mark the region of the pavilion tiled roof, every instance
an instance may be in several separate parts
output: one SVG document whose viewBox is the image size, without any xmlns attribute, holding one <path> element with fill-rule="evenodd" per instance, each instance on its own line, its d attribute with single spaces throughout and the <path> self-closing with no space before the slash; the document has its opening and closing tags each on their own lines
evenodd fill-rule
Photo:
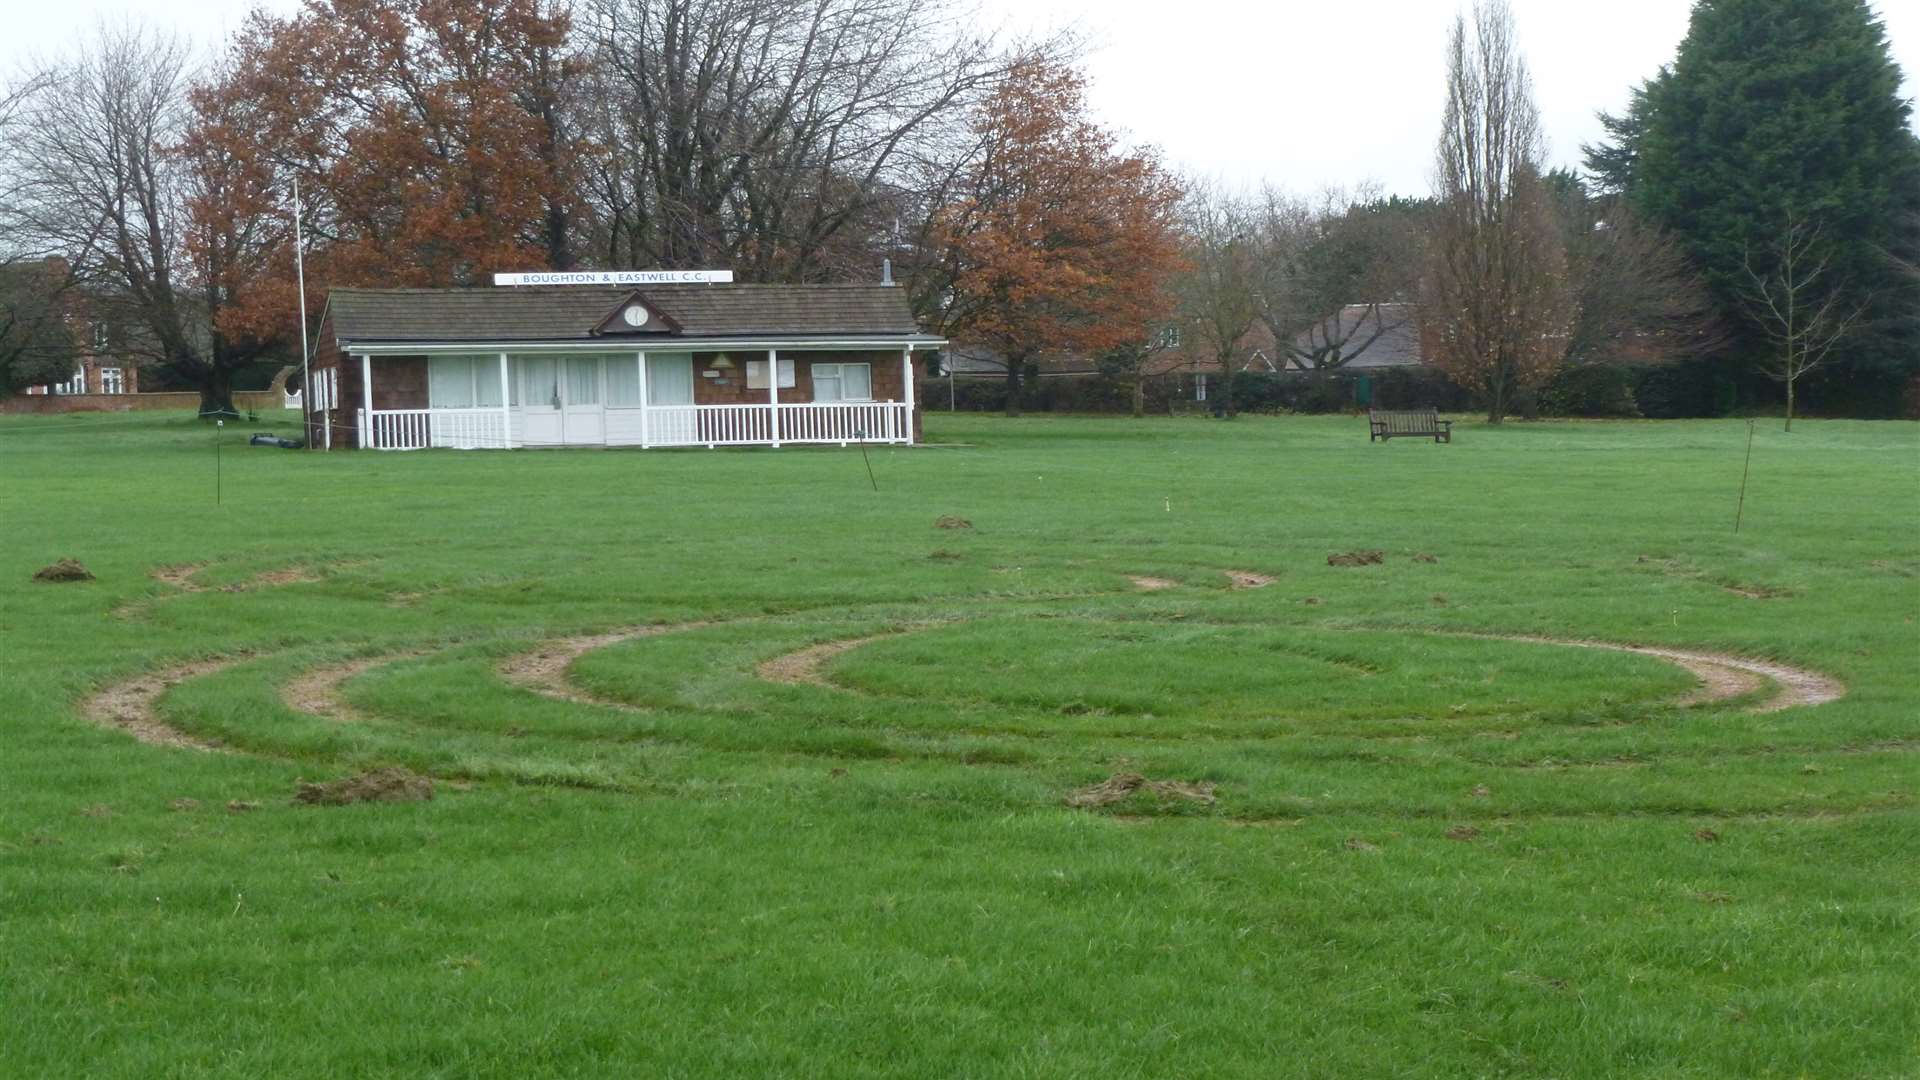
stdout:
<svg viewBox="0 0 1920 1080">
<path fill-rule="evenodd" d="M 769 337 L 794 338 L 925 338 L 914 318 L 905 289 L 881 285 L 774 285 L 717 283 L 603 287 L 585 286 L 428 289 L 332 289 L 327 303 L 334 334 L 341 344 L 431 342 L 563 342 L 630 339 L 618 334 L 598 335 L 595 330 L 635 294 L 678 326 L 677 338 L 702 339 Z M 657 325 L 633 337 L 658 339 L 662 336 Z"/>
</svg>

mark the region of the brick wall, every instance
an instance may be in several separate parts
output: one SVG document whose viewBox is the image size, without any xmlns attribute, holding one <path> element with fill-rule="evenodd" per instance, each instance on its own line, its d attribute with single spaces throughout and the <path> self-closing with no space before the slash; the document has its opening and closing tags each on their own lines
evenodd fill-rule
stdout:
<svg viewBox="0 0 1920 1080">
<path fill-rule="evenodd" d="M 0 413 L 17 414 L 50 414 L 80 412 L 114 412 L 198 409 L 201 399 L 197 392 L 153 392 L 149 393 L 50 395 L 18 395 L 0 401 Z M 283 409 L 284 403 L 280 394 L 268 391 L 243 391 L 232 394 L 235 406 L 241 410 L 266 411 Z"/>
</svg>

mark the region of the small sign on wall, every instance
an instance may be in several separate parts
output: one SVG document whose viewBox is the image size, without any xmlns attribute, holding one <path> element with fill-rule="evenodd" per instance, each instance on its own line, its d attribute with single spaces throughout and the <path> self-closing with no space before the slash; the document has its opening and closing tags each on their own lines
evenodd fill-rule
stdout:
<svg viewBox="0 0 1920 1080">
<path fill-rule="evenodd" d="M 767 389 L 767 360 L 747 360 L 746 365 L 746 388 L 751 389 Z M 795 360 L 783 357 L 778 360 L 779 388 L 793 388 L 796 384 Z"/>
</svg>

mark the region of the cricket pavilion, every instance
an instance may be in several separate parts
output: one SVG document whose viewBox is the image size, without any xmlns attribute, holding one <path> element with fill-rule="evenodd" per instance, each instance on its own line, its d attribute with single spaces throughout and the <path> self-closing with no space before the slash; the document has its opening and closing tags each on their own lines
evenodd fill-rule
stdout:
<svg viewBox="0 0 1920 1080">
<path fill-rule="evenodd" d="M 924 361 L 945 341 L 920 331 L 903 288 L 891 285 L 737 285 L 726 270 L 497 274 L 494 288 L 330 290 L 313 351 L 305 403 L 309 446 L 402 450 L 432 448 L 771 446 L 790 444 L 915 443 L 921 425 L 914 398 L 915 359 Z"/>
</svg>

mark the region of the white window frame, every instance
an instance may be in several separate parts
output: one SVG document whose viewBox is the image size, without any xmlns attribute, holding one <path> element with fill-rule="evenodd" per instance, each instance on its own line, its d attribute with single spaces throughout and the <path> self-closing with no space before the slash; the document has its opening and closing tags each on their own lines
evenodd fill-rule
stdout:
<svg viewBox="0 0 1920 1080">
<path fill-rule="evenodd" d="M 337 367 L 326 367 L 314 373 L 313 386 L 313 403 L 310 411 L 317 412 L 332 411 L 337 395 Z"/>
<path fill-rule="evenodd" d="M 834 362 L 832 363 L 814 363 L 811 368 L 811 374 L 813 381 L 813 400 L 817 403 L 827 402 L 832 403 L 842 402 L 857 403 L 871 402 L 875 400 L 872 396 L 872 363 Z M 868 392 L 866 397 L 849 397 L 843 396 L 832 399 L 821 399 L 819 389 L 823 369 L 833 369 L 833 374 L 826 377 L 844 386 L 844 378 L 840 370 L 849 367 L 861 367 L 867 369 L 867 382 Z"/>
<path fill-rule="evenodd" d="M 110 342 L 110 326 L 105 322 L 96 320 L 91 323 L 90 332 L 91 336 L 92 350 L 97 353 L 107 349 Z"/>
<path fill-rule="evenodd" d="M 1207 400 L 1208 389 L 1207 376 L 1203 373 L 1197 373 L 1195 377 L 1195 394 L 1194 401 L 1203 402 Z"/>
<path fill-rule="evenodd" d="M 1159 334 L 1159 345 L 1163 348 L 1179 348 L 1181 344 L 1181 335 L 1180 328 L 1176 325 L 1171 325 L 1162 328 Z"/>
<path fill-rule="evenodd" d="M 466 355 L 428 356 L 428 405 L 430 409 L 484 410 L 497 411 L 503 403 L 482 401 L 484 395 L 497 395 L 500 391 L 497 355 Z M 458 406 L 446 404 L 435 399 L 434 388 L 436 381 L 433 365 L 443 360 L 458 360 L 467 362 L 468 395 L 472 403 Z"/>
<path fill-rule="evenodd" d="M 116 366 L 100 368 L 101 393 L 118 395 L 125 394 L 123 372 L 123 368 Z"/>
</svg>

